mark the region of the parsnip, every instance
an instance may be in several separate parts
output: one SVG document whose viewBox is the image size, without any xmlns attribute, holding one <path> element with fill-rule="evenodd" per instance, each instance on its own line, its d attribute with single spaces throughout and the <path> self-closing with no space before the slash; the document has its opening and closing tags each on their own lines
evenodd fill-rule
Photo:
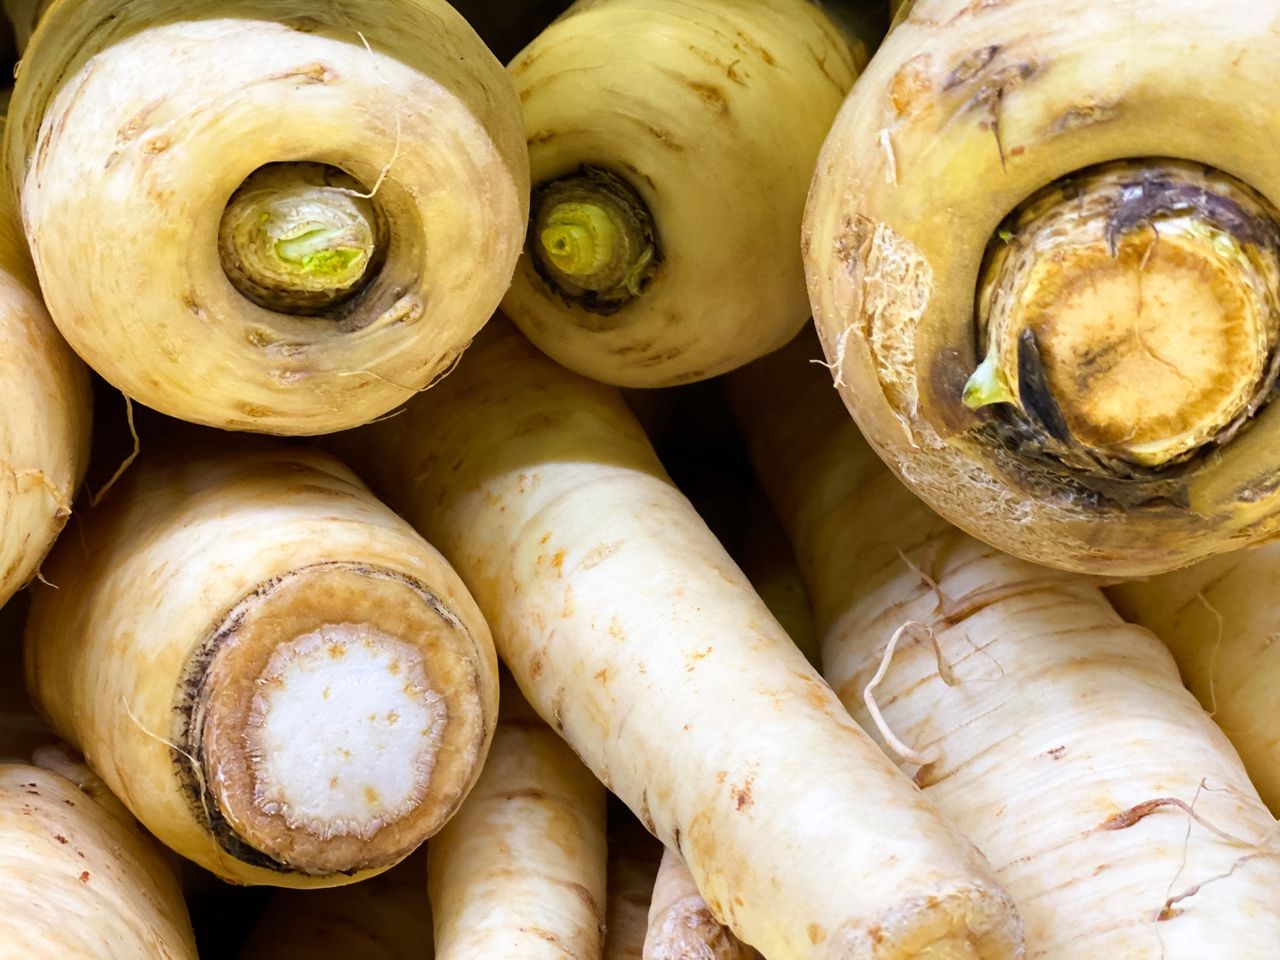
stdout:
<svg viewBox="0 0 1280 960">
<path fill-rule="evenodd" d="M 645 960 L 753 960 L 759 956 L 740 942 L 713 917 L 695 884 L 686 864 L 677 852 L 665 847 L 655 880 L 649 907 L 642 955 Z"/>
<path fill-rule="evenodd" d="M 852 722 L 664 472 L 617 392 L 573 375 L 540 356 L 511 329 L 495 320 L 446 382 L 412 402 L 405 412 L 338 441 L 378 477 L 394 503 L 450 557 L 486 614 L 503 657 L 530 703 L 660 840 L 682 852 L 714 915 L 773 960 L 837 958 L 1010 957 L 1019 955 L 1020 923 L 980 856 L 914 789 Z"/>
<path fill-rule="evenodd" d="M 457 814 L 432 841 L 428 849 L 429 884 L 435 927 L 435 954 L 438 960 L 538 960 L 599 960 L 602 948 L 606 875 L 605 792 L 568 747 L 522 700 L 515 684 L 503 685 L 501 719 L 481 778 Z"/>
<path fill-rule="evenodd" d="M 145 826 L 170 847 L 227 880 L 290 886 L 342 884 L 388 868 L 412 851 L 454 812 L 479 773 L 496 720 L 496 660 L 487 626 L 461 582 L 440 555 L 370 494 L 347 469 L 325 454 L 187 435 L 178 445 L 186 452 L 203 445 L 203 456 L 141 458 L 85 521 L 83 536 L 65 540 L 49 564 L 49 579 L 60 586 L 35 595 L 27 635 L 27 686 L 56 731 L 75 745 Z"/>
<path fill-rule="evenodd" d="M 755 590 L 810 663 L 818 667 L 820 659 L 820 645 L 813 619 L 813 610 L 793 550 L 776 516 L 758 487 L 753 495 L 742 552 L 742 568 Z"/>
<path fill-rule="evenodd" d="M 1276 729 L 1280 708 L 1279 659 L 1280 613 L 1274 601 L 1280 588 L 1280 545 L 1268 544 L 1206 560 L 1192 567 L 1147 580 L 1111 586 L 1107 592 L 1123 616 L 1152 630 L 1169 648 L 1188 687 L 1235 746 L 1261 796 L 1273 812 L 1280 814 L 1280 730 Z"/>
<path fill-rule="evenodd" d="M 710 377 L 781 346 L 810 314 L 797 242 L 806 187 L 819 146 L 866 52 L 845 38 L 817 7 L 803 0 L 580 0 L 514 59 L 508 69 L 522 100 L 534 189 L 527 247 L 502 307 L 536 344 L 566 367 L 607 382 L 634 387 L 664 386 Z"/>
<path fill-rule="evenodd" d="M 426 869 L 423 855 L 415 854 L 394 868 L 369 880 L 329 890 L 280 890 L 273 893 L 253 931 L 238 954 L 240 960 L 430 960 L 432 956 L 432 920 L 426 895 Z"/>
<path fill-rule="evenodd" d="M 1027 956 L 1058 959 L 1113 958 L 1160 960 L 1269 957 L 1280 934 L 1280 835 L 1230 745 L 1180 683 L 1171 658 L 1149 632 L 1123 623 L 1092 581 L 1011 558 L 955 530 L 929 511 L 882 467 L 838 403 L 825 372 L 807 361 L 819 348 L 802 341 L 734 376 L 735 399 L 763 481 L 793 537 L 816 609 L 825 675 L 859 724 L 881 727 L 883 739 L 918 785 L 987 855 L 1027 923 Z M 787 403 L 776 401 L 785 383 Z"/>
<path fill-rule="evenodd" d="M 1269 131 L 1280 122 L 1280 102 L 1269 79 L 1280 67 L 1274 8 L 1252 2 L 1033 0 L 1016 3 L 920 0 L 905 11 L 844 106 L 823 148 L 807 206 L 804 235 L 810 295 L 828 360 L 846 403 L 876 450 L 924 500 L 964 530 L 1024 559 L 1081 572 L 1134 575 L 1171 569 L 1280 531 L 1280 488 L 1274 482 L 1280 409 L 1269 403 L 1280 361 L 1280 169 Z"/>
<path fill-rule="evenodd" d="M 0 958 L 16 960 L 79 958 L 98 960 L 144 957 L 160 960 L 196 960 L 196 945 L 176 877 L 150 837 L 145 835 L 88 769 L 50 748 L 43 748 L 32 764 L 0 763 L 0 912 L 5 918 Z"/>
<path fill-rule="evenodd" d="M 659 865 L 658 851 L 643 845 L 636 848 L 629 844 L 615 844 L 610 849 L 608 865 L 608 892 L 603 960 L 643 960 L 650 902 Z"/>
<path fill-rule="evenodd" d="M 509 282 L 522 241 L 527 210 L 527 165 L 516 97 L 500 66 L 457 12 L 441 0 L 363 0 L 355 6 L 300 0 L 59 0 L 45 12 L 21 63 L 5 150 L 49 310 L 69 344 L 111 383 L 133 398 L 173 416 L 230 429 L 312 435 L 362 423 L 389 410 L 443 373 L 489 316 Z"/>
<path fill-rule="evenodd" d="M 87 466 L 91 413 L 88 373 L 56 331 L 44 306 L 17 219 L 17 214 L 8 194 L 0 190 L 0 606 L 31 578 L 71 514 L 71 503 Z"/>
</svg>

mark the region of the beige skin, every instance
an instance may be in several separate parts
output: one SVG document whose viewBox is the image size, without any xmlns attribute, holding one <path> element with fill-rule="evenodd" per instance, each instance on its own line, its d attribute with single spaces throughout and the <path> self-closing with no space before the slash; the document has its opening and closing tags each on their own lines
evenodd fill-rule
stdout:
<svg viewBox="0 0 1280 960">
<path fill-rule="evenodd" d="M 673 487 L 618 392 L 565 371 L 540 355 L 517 333 L 495 321 L 452 376 L 401 414 L 344 439 L 352 458 L 377 470 L 387 495 L 456 564 L 492 626 L 501 654 L 530 703 L 656 837 L 683 854 L 715 917 L 770 958 L 906 958 L 931 948 L 940 957 L 1020 957 L 1020 923 L 981 857 L 911 786 L 859 728 L 796 648 L 685 498 Z M 851 871 L 878 881 L 850 884 Z"/>
<path fill-rule="evenodd" d="M 810 313 L 796 242 L 807 184 L 819 146 L 866 53 L 860 44 L 848 41 L 817 7 L 802 0 L 580 0 L 514 59 L 508 71 L 521 97 L 535 194 L 527 248 L 503 303 L 504 310 L 539 347 L 565 366 L 599 380 L 624 386 L 657 387 L 698 380 L 726 371 L 781 345 L 794 334 Z M 627 183 L 650 213 L 656 238 L 655 266 L 632 284 L 640 295 L 612 303 L 613 313 L 588 308 L 579 296 L 567 301 L 537 268 L 545 259 L 538 187 L 578 172 L 584 163 L 605 168 Z M 577 286 L 619 284 L 634 262 L 628 258 L 590 282 L 571 272 Z"/>
<path fill-rule="evenodd" d="M 1280 813 L 1280 738 L 1274 720 L 1280 704 L 1274 678 L 1278 663 L 1275 638 L 1280 631 L 1280 615 L 1273 600 L 1280 585 L 1280 549 L 1272 543 L 1206 560 L 1192 567 L 1150 579 L 1112 586 L 1106 591 L 1123 617 L 1151 629 L 1168 646 L 1186 683 L 1238 751 L 1261 796 L 1274 813 Z"/>
<path fill-rule="evenodd" d="M 715 919 L 698 890 L 686 864 L 677 852 L 665 847 L 652 890 L 642 954 L 643 960 L 757 960 L 759 954 L 744 945 L 727 929 Z"/>
<path fill-rule="evenodd" d="M 764 496 L 757 490 L 747 522 L 747 528 L 742 553 L 742 568 L 757 593 L 811 664 L 819 665 L 820 645 L 813 621 L 813 610 L 791 544 Z"/>
<path fill-rule="evenodd" d="M 333 889 L 313 891 L 281 890 L 272 894 L 261 917 L 238 954 L 239 960 L 430 960 L 432 956 L 432 919 L 427 900 L 424 857 L 416 853 L 393 869 L 368 880 Z"/>
<path fill-rule="evenodd" d="M 819 351 L 815 342 L 802 340 L 734 377 L 734 397 L 760 476 L 793 538 L 815 607 L 826 677 L 860 725 L 881 731 L 881 741 L 920 787 L 987 855 L 1026 923 L 1028 957 L 1074 960 L 1085 957 L 1163 960 L 1269 956 L 1280 929 L 1280 833 L 1227 740 L 1181 684 L 1171 658 L 1149 631 L 1123 623 L 1091 580 L 1018 561 L 960 533 L 917 501 L 878 461 L 832 394 L 824 372 L 807 361 Z M 787 383 L 787 404 L 776 403 L 779 383 Z"/>
<path fill-rule="evenodd" d="M 0 195 L 0 382 L 3 386 L 0 421 L 0 606 L 36 574 L 40 564 L 70 516 L 74 495 L 87 467 L 91 412 L 88 372 L 62 340 L 45 309 L 12 203 Z"/>
<path fill-rule="evenodd" d="M 602 948 L 606 878 L 605 791 L 567 745 L 526 706 L 513 684 L 502 692 L 503 715 L 482 775 L 460 811 L 428 845 L 429 887 L 435 926 L 436 960 L 599 960 Z"/>
<path fill-rule="evenodd" d="M 26 604 L 13 600 L 0 611 L 0 915 L 5 918 L 0 958 L 115 960 L 124 957 L 154 957 L 160 960 L 196 960 L 194 938 L 174 866 L 164 858 L 162 848 L 146 835 L 99 778 L 61 746 L 35 714 L 21 687 L 20 642 Z"/>
<path fill-rule="evenodd" d="M 1268 79 L 1280 65 L 1272 9 L 1243 0 L 1212 4 L 1170 0 L 1156 14 L 1133 0 L 999 3 L 922 0 L 900 11 L 895 26 L 834 124 L 819 160 L 806 213 L 803 244 L 814 314 L 835 383 L 872 446 L 914 491 L 955 525 L 1015 555 L 1064 570 L 1122 575 L 1159 573 L 1280 530 L 1280 493 L 1271 482 L 1280 414 L 1267 404 L 1280 334 L 1280 243 L 1275 229 L 1280 167 L 1270 133 L 1276 98 Z M 1078 190 L 1060 181 L 1118 158 L 1138 158 Z M 1022 338 L 1038 343 L 1044 385 L 1019 374 Z M 966 394 L 982 370 L 987 390 Z"/>
<path fill-rule="evenodd" d="M 141 458 L 50 561 L 49 578 L 60 586 L 35 596 L 27 632 L 27 682 L 33 698 L 58 733 L 76 746 L 143 824 L 171 848 L 230 882 L 306 887 L 341 885 L 383 871 L 405 857 L 452 815 L 478 776 L 496 722 L 497 664 L 487 626 L 466 589 L 442 557 L 369 493 L 344 466 L 322 453 L 190 436 L 177 446 L 210 451 L 200 456 Z"/>
<path fill-rule="evenodd" d="M 371 0 L 352 7 L 301 0 L 274 2 L 265 20 L 262 5 L 244 0 L 66 0 L 50 6 L 31 41 L 11 107 L 5 152 L 50 311 L 67 341 L 100 373 L 129 396 L 172 416 L 229 429 L 285 434 L 319 434 L 362 423 L 391 409 L 445 371 L 492 312 L 510 280 L 527 221 L 527 166 L 517 100 L 500 66 L 458 14 L 442 0 Z M 262 197 L 233 224 L 224 217 L 230 197 L 263 165 L 298 161 L 327 164 L 353 177 L 326 189 L 301 172 L 296 185 L 306 196 L 273 206 Z M 337 305 L 321 306 L 327 294 L 358 291 Z M 276 298 L 260 306 L 264 284 Z"/>
<path fill-rule="evenodd" d="M 641 851 L 621 850 L 614 848 L 610 853 L 608 868 L 608 896 L 603 960 L 643 960 L 650 902 L 659 865 L 658 859 L 640 856 Z"/>
<path fill-rule="evenodd" d="M 107 960 L 124 957 L 153 957 L 159 960 L 195 960 L 197 948 L 176 875 L 152 839 L 144 833 L 87 768 L 52 749 L 38 752 L 34 764 L 0 763 L 0 908 L 7 920 L 0 956 L 18 958 L 79 958 Z"/>
</svg>

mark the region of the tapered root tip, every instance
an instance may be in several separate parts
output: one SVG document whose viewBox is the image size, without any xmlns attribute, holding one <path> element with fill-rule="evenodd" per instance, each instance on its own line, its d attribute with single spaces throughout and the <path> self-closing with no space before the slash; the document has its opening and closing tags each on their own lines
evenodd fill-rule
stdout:
<svg viewBox="0 0 1280 960">
<path fill-rule="evenodd" d="M 442 825 L 476 777 L 492 720 L 482 694 L 474 639 L 419 584 L 386 572 L 345 565 L 323 565 L 262 588 L 235 610 L 213 648 L 192 702 L 191 753 L 204 759 L 196 801 L 224 849 L 243 860 L 278 870 L 320 876 L 387 867 L 397 862 Z"/>
</svg>

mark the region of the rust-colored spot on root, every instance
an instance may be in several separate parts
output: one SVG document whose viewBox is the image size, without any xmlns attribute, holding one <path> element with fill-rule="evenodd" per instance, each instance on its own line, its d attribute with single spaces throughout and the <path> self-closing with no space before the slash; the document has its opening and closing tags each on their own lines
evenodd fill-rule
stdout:
<svg viewBox="0 0 1280 960">
<path fill-rule="evenodd" d="M 67 838 L 60 834 L 55 834 L 54 839 L 61 844 L 65 845 L 69 842 Z"/>
<path fill-rule="evenodd" d="M 689 80 L 686 85 L 706 104 L 722 115 L 728 115 L 730 111 L 728 102 L 722 89 L 714 84 Z"/>
<path fill-rule="evenodd" d="M 681 144 L 677 142 L 669 131 L 652 125 L 648 125 L 648 132 L 665 147 L 676 152 L 683 152 L 684 148 Z"/>
<path fill-rule="evenodd" d="M 1060 760 L 1065 755 L 1067 747 L 1063 746 L 1058 746 L 1047 751 L 1048 756 L 1055 760 Z"/>
<path fill-rule="evenodd" d="M 811 944 L 815 945 L 819 944 L 825 939 L 826 935 L 824 929 L 818 923 L 809 923 L 806 929 L 807 934 Z"/>
<path fill-rule="evenodd" d="M 901 117 L 920 106 L 927 105 L 933 84 L 931 78 L 933 59 L 930 54 L 919 54 L 904 63 L 895 73 L 889 85 L 889 98 L 897 117 Z"/>
<path fill-rule="evenodd" d="M 80 873 L 78 878 L 80 882 L 87 884 L 90 880 L 90 875 L 88 871 L 84 871 Z"/>
</svg>

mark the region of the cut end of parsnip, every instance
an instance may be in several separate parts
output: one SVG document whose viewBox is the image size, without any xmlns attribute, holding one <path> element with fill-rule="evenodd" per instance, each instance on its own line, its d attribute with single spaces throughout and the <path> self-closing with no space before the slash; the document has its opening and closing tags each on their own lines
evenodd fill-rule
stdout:
<svg viewBox="0 0 1280 960">
<path fill-rule="evenodd" d="M 381 868 L 399 861 L 445 823 L 472 782 L 483 757 L 485 734 L 480 688 L 466 665 L 471 638 L 420 585 L 396 574 L 351 564 L 323 564 L 261 586 L 230 614 L 192 667 L 187 738 L 193 755 L 202 758 L 202 781 L 189 784 L 222 847 L 236 857 L 261 865 L 315 876 Z"/>
<path fill-rule="evenodd" d="M 979 327 L 985 332 L 987 359 L 969 382 L 965 399 L 971 408 L 999 402 L 1021 411 L 1022 432 L 1040 432 L 1057 457 L 1086 470 L 1115 460 L 1150 469 L 1180 462 L 1212 442 L 1223 442 L 1258 408 L 1275 378 L 1271 360 L 1280 334 L 1280 236 L 1275 210 L 1258 194 L 1224 174 L 1180 161 L 1113 163 L 1054 184 L 1025 204 L 991 249 L 979 298 Z"/>
</svg>

